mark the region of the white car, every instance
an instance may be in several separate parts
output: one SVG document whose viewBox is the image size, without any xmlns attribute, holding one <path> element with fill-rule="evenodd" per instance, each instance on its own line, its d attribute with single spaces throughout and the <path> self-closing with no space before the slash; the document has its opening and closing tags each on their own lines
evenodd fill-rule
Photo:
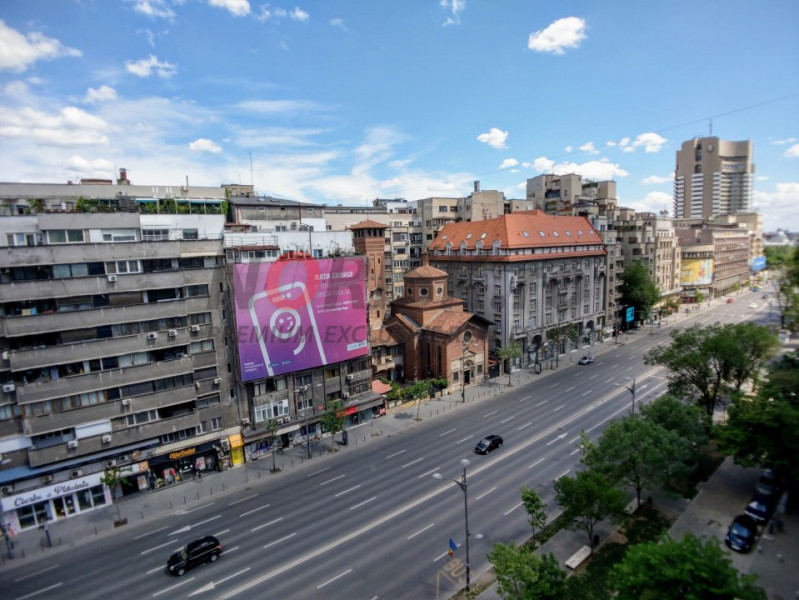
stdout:
<svg viewBox="0 0 799 600">
<path fill-rule="evenodd" d="M 758 305 L 756 303 L 752 303 L 748 306 L 752 309 L 754 309 L 758 308 Z"/>
<path fill-rule="evenodd" d="M 582 357 L 578 360 L 578 364 L 583 365 L 585 365 L 590 364 L 594 362 L 594 357 L 591 355 L 586 355 Z"/>
</svg>

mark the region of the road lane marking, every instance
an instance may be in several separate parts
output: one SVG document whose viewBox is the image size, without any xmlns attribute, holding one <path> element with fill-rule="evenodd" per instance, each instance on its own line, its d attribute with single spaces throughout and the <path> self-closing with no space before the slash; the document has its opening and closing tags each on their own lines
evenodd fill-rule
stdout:
<svg viewBox="0 0 799 600">
<path fill-rule="evenodd" d="M 507 516 L 512 512 L 523 505 L 523 502 L 519 502 L 510 509 L 504 513 L 504 516 Z"/>
<path fill-rule="evenodd" d="M 546 446 L 550 446 L 556 442 L 561 440 L 567 436 L 567 432 L 565 432 L 550 440 L 547 444 L 546 442 Z"/>
<path fill-rule="evenodd" d="M 335 495 L 336 498 L 352 491 L 357 489 L 362 486 L 359 484 L 355 486 L 354 486 L 336 494 Z"/>
<path fill-rule="evenodd" d="M 227 529 L 214 533 L 214 536 L 217 537 L 227 533 L 229 533 L 230 529 Z"/>
<path fill-rule="evenodd" d="M 409 540 L 435 526 L 435 523 L 431 523 L 426 526 L 407 537 L 406 536 L 406 540 Z"/>
<path fill-rule="evenodd" d="M 550 390 L 551 389 L 561 384 L 559 383 L 561 382 L 558 382 L 554 383 L 554 384 L 550 386 Z"/>
<path fill-rule="evenodd" d="M 222 517 L 222 515 L 220 514 L 202 521 L 198 522 L 194 524 L 190 525 L 190 527 L 197 527 L 206 523 L 213 521 Z"/>
<path fill-rule="evenodd" d="M 543 400 L 543 401 L 536 404 L 536 407 L 539 407 L 549 402 L 547 401 L 549 400 Z"/>
<path fill-rule="evenodd" d="M 516 418 L 515 416 L 512 416 L 500 421 L 500 424 L 504 424 Z"/>
<path fill-rule="evenodd" d="M 296 532 L 293 533 L 288 535 L 281 538 L 277 540 L 275 540 L 267 544 L 261 548 L 266 549 L 274 545 L 278 544 L 291 538 L 295 536 L 296 536 Z"/>
<path fill-rule="evenodd" d="M 346 476 L 346 474 L 341 474 L 343 475 L 340 475 L 324 482 L 320 483 L 320 487 L 328 484 L 329 483 L 333 482 Z"/>
<path fill-rule="evenodd" d="M 404 450 L 399 451 L 390 455 L 385 457 L 386 460 L 402 454 L 406 452 L 407 450 L 404 449 Z"/>
<path fill-rule="evenodd" d="M 239 546 L 236 546 L 231 548 L 226 548 L 225 547 L 224 552 L 226 555 L 229 554 L 234 551 L 239 549 Z"/>
<path fill-rule="evenodd" d="M 168 528 L 168 526 L 164 526 L 146 533 L 140 535 L 133 538 L 134 540 L 138 540 L 148 536 L 164 530 Z"/>
<path fill-rule="evenodd" d="M 460 444 L 474 437 L 474 435 L 472 434 L 456 442 L 456 444 Z"/>
<path fill-rule="evenodd" d="M 325 586 L 339 579 L 340 578 L 345 576 L 352 572 L 351 568 L 342 573 L 328 580 L 317 586 L 317 589 L 320 589 Z"/>
<path fill-rule="evenodd" d="M 215 589 L 217 585 L 225 582 L 232 578 L 237 577 L 250 570 L 250 566 L 246 568 L 215 582 L 216 581 L 212 581 L 191 593 L 189 597 L 204 593 Z"/>
<path fill-rule="evenodd" d="M 283 516 L 278 518 L 261 525 L 254 527 L 249 531 L 254 532 L 264 528 L 281 521 L 283 520 Z"/>
<path fill-rule="evenodd" d="M 597 375 L 599 374 L 595 374 L 591 376 L 590 375 L 589 379 L 594 379 L 599 376 Z M 596 363 L 599 364 L 601 363 Z"/>
<path fill-rule="evenodd" d="M 519 430 L 519 431 L 533 424 L 531 423 L 533 422 L 529 422 L 524 425 L 523 425 L 516 429 Z"/>
<path fill-rule="evenodd" d="M 374 496 L 360 503 L 353 506 L 351 506 L 349 510 L 353 510 L 358 508 L 370 502 L 374 501 L 377 497 L 378 496 Z"/>
<path fill-rule="evenodd" d="M 433 469 L 422 474 L 417 477 L 421 478 L 429 476 L 433 474 L 434 473 L 439 471 L 440 467 L 437 467 Z"/>
<path fill-rule="evenodd" d="M 571 471 L 571 469 L 567 469 L 567 470 L 557 477 L 555 479 L 556 481 L 565 476 Z"/>
<path fill-rule="evenodd" d="M 405 468 L 412 465 L 424 460 L 424 457 L 421 457 L 411 462 L 405 464 L 400 468 Z"/>
<path fill-rule="evenodd" d="M 476 497 L 475 500 L 478 500 L 491 493 L 497 489 L 496 486 L 494 486 L 482 494 Z"/>
<path fill-rule="evenodd" d="M 52 590 L 61 586 L 63 584 L 60 582 L 47 588 L 33 592 L 23 596 L 18 597 L 16 600 L 24 600 Z"/>
<path fill-rule="evenodd" d="M 531 469 L 539 464 L 547 458 L 548 457 L 543 457 L 541 458 L 529 466 L 528 469 Z"/>
<path fill-rule="evenodd" d="M 578 440 L 579 440 L 581 436 L 579 435 L 578 435 L 567 441 L 568 444 L 572 444 Z"/>
<path fill-rule="evenodd" d="M 40 570 L 22 577 L 15 579 L 14 582 L 20 582 L 30 578 L 34 577 L 51 570 L 58 568 L 60 565 L 56 564 Z"/>
<path fill-rule="evenodd" d="M 149 553 L 171 545 L 178 544 L 178 540 L 175 539 L 146 550 L 141 551 L 139 555 L 144 555 Z"/>
<path fill-rule="evenodd" d="M 585 392 L 581 394 L 581 397 L 584 397 L 590 394 L 592 394 L 592 390 L 590 389 Z"/>
<path fill-rule="evenodd" d="M 152 597 L 157 597 L 163 594 L 171 591 L 190 583 L 196 579 L 194 577 L 190 577 L 190 578 L 183 581 L 167 588 L 161 590 L 152 594 Z"/>
<path fill-rule="evenodd" d="M 243 513 L 238 516 L 243 517 L 256 512 L 267 508 L 271 506 L 271 504 L 267 504 Z"/>
<path fill-rule="evenodd" d="M 163 565 L 158 567 L 148 570 L 150 571 L 146 571 L 146 575 L 150 575 L 156 572 L 166 570 L 166 567 L 167 566 Z"/>
<path fill-rule="evenodd" d="M 488 413 L 482 418 L 486 418 L 495 414 L 499 411 L 495 410 L 493 411 Z"/>
<path fill-rule="evenodd" d="M 180 515 L 185 515 L 190 514 L 199 510 L 204 509 L 211 505 L 215 504 L 215 502 L 211 502 L 200 506 L 198 506 L 192 509 L 186 510 L 179 510 L 175 511 L 175 514 Z"/>
<path fill-rule="evenodd" d="M 443 436 L 453 432 L 456 431 L 456 428 L 452 428 L 452 429 L 446 431 L 440 434 L 439 437 L 443 437 Z"/>
<path fill-rule="evenodd" d="M 565 408 L 566 405 L 565 404 L 553 409 L 552 413 L 553 412 L 556 412 L 564 408 Z"/>
<path fill-rule="evenodd" d="M 235 501 L 229 503 L 228 506 L 233 506 L 237 504 L 253 498 L 257 498 L 258 494 L 254 494 Z"/>
<path fill-rule="evenodd" d="M 576 448 L 576 449 L 571 452 L 570 451 L 570 456 L 572 456 L 576 454 L 582 450 L 580 448 Z"/>
<path fill-rule="evenodd" d="M 316 475 L 326 471 L 330 469 L 332 467 L 326 467 L 324 468 L 314 472 L 307 475 L 306 474 L 306 478 L 309 478 Z"/>
<path fill-rule="evenodd" d="M 569 392 L 575 389 L 576 387 L 577 386 L 572 386 L 568 388 L 564 391 Z"/>
</svg>

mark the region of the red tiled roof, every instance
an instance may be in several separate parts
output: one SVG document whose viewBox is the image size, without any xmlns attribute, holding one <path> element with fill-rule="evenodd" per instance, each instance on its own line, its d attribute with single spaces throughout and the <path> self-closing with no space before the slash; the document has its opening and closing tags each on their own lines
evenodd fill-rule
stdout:
<svg viewBox="0 0 799 600">
<path fill-rule="evenodd" d="M 404 279 L 427 278 L 438 278 L 447 277 L 447 272 L 428 265 L 424 265 L 407 272 L 403 275 Z"/>
<path fill-rule="evenodd" d="M 473 313 L 449 311 L 445 310 L 426 323 L 423 329 L 450 334 L 455 332 L 467 322 L 471 319 Z"/>
<path fill-rule="evenodd" d="M 448 242 L 455 251 L 465 242 L 467 248 L 473 250 L 477 242 L 482 240 L 484 249 L 490 250 L 494 241 L 499 240 L 503 249 L 568 246 L 591 244 L 603 244 L 603 239 L 584 216 L 561 216 L 549 215 L 539 210 L 510 213 L 494 219 L 480 221 L 446 224 L 429 247 L 430 250 L 445 250 Z"/>
<path fill-rule="evenodd" d="M 360 229 L 368 229 L 377 228 L 386 229 L 389 227 L 385 224 L 369 219 L 368 219 L 352 225 L 348 228 L 351 230 Z"/>
<path fill-rule="evenodd" d="M 372 391 L 378 394 L 386 394 L 391 391 L 391 385 L 385 384 L 378 380 L 372 380 L 371 387 Z"/>
<path fill-rule="evenodd" d="M 399 343 L 386 328 L 385 326 L 378 329 L 372 329 L 370 332 L 370 345 L 374 347 L 383 345 L 388 346 L 396 345 Z"/>
</svg>

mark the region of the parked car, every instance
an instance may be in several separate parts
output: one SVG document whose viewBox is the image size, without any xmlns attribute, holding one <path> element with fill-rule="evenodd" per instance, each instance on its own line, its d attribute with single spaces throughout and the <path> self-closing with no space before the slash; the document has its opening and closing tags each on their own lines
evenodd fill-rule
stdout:
<svg viewBox="0 0 799 600">
<path fill-rule="evenodd" d="M 578 360 L 578 364 L 583 365 L 585 365 L 590 364 L 594 362 L 594 358 L 591 354 L 583 356 Z"/>
<path fill-rule="evenodd" d="M 215 562 L 219 557 L 222 552 L 222 546 L 218 539 L 212 536 L 206 536 L 190 543 L 170 556 L 167 563 L 167 568 L 170 573 L 179 576 L 184 575 L 186 571 L 196 566 L 205 562 Z"/>
<path fill-rule="evenodd" d="M 775 474 L 771 469 L 765 469 L 755 486 L 756 493 L 766 496 L 778 496 L 780 491 L 779 483 Z"/>
<path fill-rule="evenodd" d="M 758 493 L 756 493 L 745 509 L 745 513 L 751 517 L 757 524 L 765 524 L 771 517 L 773 511 L 776 498 L 772 496 L 768 496 Z"/>
<path fill-rule="evenodd" d="M 503 442 L 503 438 L 498 435 L 489 435 L 482 439 L 474 448 L 474 452 L 480 454 L 486 454 L 491 451 L 502 446 Z"/>
<path fill-rule="evenodd" d="M 725 539 L 726 545 L 737 552 L 745 553 L 752 549 L 757 535 L 757 524 L 749 515 L 743 514 L 735 517 L 730 526 Z"/>
<path fill-rule="evenodd" d="M 734 299 L 732 298 L 727 298 L 726 303 L 730 304 L 734 302 Z"/>
<path fill-rule="evenodd" d="M 763 294 L 762 298 L 764 299 L 762 300 L 767 300 L 769 299 L 769 295 L 767 294 Z"/>
<path fill-rule="evenodd" d="M 754 309 L 758 308 L 758 307 L 757 303 L 750 303 L 749 307 L 750 309 Z"/>
</svg>

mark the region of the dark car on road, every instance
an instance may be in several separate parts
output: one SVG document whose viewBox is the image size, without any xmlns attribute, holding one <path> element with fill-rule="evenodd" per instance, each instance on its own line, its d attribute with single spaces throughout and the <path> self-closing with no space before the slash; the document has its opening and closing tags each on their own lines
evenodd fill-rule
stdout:
<svg viewBox="0 0 799 600">
<path fill-rule="evenodd" d="M 480 454 L 486 454 L 491 451 L 502 446 L 503 442 L 503 438 L 498 435 L 489 435 L 484 438 L 478 443 L 474 449 L 474 452 Z"/>
<path fill-rule="evenodd" d="M 756 492 L 765 496 L 775 496 L 779 495 L 780 489 L 778 480 L 774 472 L 769 469 L 764 470 L 755 487 Z"/>
<path fill-rule="evenodd" d="M 730 526 L 725 539 L 726 545 L 737 552 L 746 553 L 753 547 L 757 532 L 757 523 L 749 516 L 744 514 L 736 516 Z"/>
<path fill-rule="evenodd" d="M 190 543 L 170 556 L 167 563 L 167 568 L 170 573 L 179 576 L 184 575 L 186 571 L 200 564 L 207 562 L 215 562 L 219 557 L 222 552 L 222 546 L 218 539 L 212 536 L 206 536 Z"/>
<path fill-rule="evenodd" d="M 757 524 L 764 524 L 771 518 L 776 498 L 773 496 L 768 496 L 758 493 L 756 493 L 745 509 L 745 513 L 751 517 Z"/>
</svg>

